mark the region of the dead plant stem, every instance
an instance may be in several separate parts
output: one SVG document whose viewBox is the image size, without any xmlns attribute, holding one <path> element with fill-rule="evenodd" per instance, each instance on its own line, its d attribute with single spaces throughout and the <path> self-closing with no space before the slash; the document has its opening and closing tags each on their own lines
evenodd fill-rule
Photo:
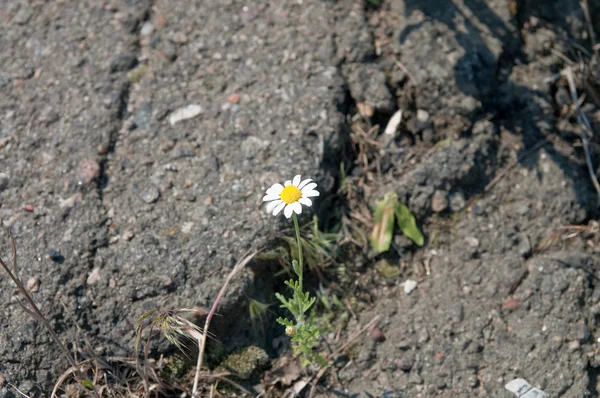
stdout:
<svg viewBox="0 0 600 398">
<path fill-rule="evenodd" d="M 203 360 L 203 355 L 205 350 L 208 333 L 211 320 L 215 313 L 219 303 L 223 296 L 226 290 L 228 285 L 233 278 L 243 267 L 247 265 L 250 261 L 259 251 L 255 251 L 252 253 L 245 256 L 242 260 L 238 262 L 228 276 L 220 290 L 207 316 L 204 327 L 201 340 L 199 342 L 199 350 L 197 364 L 192 392 L 192 398 L 197 397 L 198 386 Z"/>
</svg>

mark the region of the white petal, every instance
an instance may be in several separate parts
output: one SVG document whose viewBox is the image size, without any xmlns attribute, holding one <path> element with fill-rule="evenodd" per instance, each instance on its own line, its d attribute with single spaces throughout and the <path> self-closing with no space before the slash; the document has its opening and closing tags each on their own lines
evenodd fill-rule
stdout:
<svg viewBox="0 0 600 398">
<path fill-rule="evenodd" d="M 302 207 L 300 203 L 299 202 L 295 202 L 291 204 L 290 205 L 290 206 L 296 214 L 300 215 L 302 212 Z"/>
<path fill-rule="evenodd" d="M 288 186 L 292 184 L 291 180 L 287 180 L 286 182 L 285 180 L 284 186 Z"/>
<path fill-rule="evenodd" d="M 310 178 L 303 180 L 298 186 L 299 189 L 301 189 L 305 186 L 310 182 L 313 180 Z"/>
<path fill-rule="evenodd" d="M 289 219 L 292 215 L 293 211 L 293 204 L 290 204 L 285 207 L 284 212 L 285 217 Z"/>
<path fill-rule="evenodd" d="M 308 191 L 303 191 L 301 196 L 306 198 L 319 196 L 321 194 L 317 191 L 315 190 L 312 190 Z"/>
<path fill-rule="evenodd" d="M 277 184 L 273 184 L 266 192 L 268 194 L 274 193 L 275 194 L 280 194 L 283 189 L 284 188 L 282 184 L 276 183 Z"/>
<path fill-rule="evenodd" d="M 274 210 L 273 213 L 274 216 L 277 216 L 285 206 L 286 205 L 283 201 L 277 205 Z"/>
<path fill-rule="evenodd" d="M 293 185 L 297 187 L 299 184 L 301 180 L 301 175 L 297 175 L 293 178 L 292 183 Z"/>
<path fill-rule="evenodd" d="M 280 194 L 277 194 L 269 193 L 263 197 L 263 201 L 268 201 L 279 200 L 280 198 Z"/>
<path fill-rule="evenodd" d="M 269 203 L 268 204 L 266 208 L 266 210 L 268 213 L 272 213 L 276 206 L 283 202 L 280 200 L 276 200 Z"/>
<path fill-rule="evenodd" d="M 301 189 L 302 192 L 312 190 L 315 188 L 316 188 L 317 184 L 315 183 L 311 183 L 309 184 L 308 184 Z"/>
<path fill-rule="evenodd" d="M 299 199 L 298 202 L 308 207 L 312 206 L 312 200 L 306 197 L 303 197 Z"/>
</svg>

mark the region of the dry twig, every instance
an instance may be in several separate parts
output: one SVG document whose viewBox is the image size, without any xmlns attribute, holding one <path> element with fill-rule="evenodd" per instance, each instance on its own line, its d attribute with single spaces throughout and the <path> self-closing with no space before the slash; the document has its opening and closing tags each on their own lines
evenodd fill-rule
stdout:
<svg viewBox="0 0 600 398">
<path fill-rule="evenodd" d="M 254 251 L 254 252 L 246 256 L 239 262 L 236 265 L 230 273 L 220 290 L 207 316 L 204 327 L 204 332 L 199 342 L 199 350 L 196 370 L 192 392 L 192 396 L 193 398 L 197 396 L 198 383 L 199 381 L 205 347 L 209 328 L 211 320 L 215 313 L 219 303 L 225 292 L 229 283 L 238 272 L 247 265 L 258 252 L 259 251 Z M 226 381 L 232 383 L 229 379 Z"/>
</svg>

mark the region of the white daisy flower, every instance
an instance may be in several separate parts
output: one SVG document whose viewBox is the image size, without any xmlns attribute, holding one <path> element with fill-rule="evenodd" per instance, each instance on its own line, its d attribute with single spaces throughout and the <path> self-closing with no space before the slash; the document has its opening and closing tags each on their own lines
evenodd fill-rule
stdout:
<svg viewBox="0 0 600 398">
<path fill-rule="evenodd" d="M 283 210 L 285 217 L 289 219 L 293 213 L 302 214 L 302 205 L 309 207 L 312 205 L 311 197 L 319 196 L 319 192 L 315 190 L 317 185 L 311 178 L 301 181 L 301 175 L 296 175 L 293 179 L 285 182 L 284 185 L 278 184 L 274 184 L 266 191 L 266 195 L 263 197 L 263 201 L 268 202 L 267 208 L 267 212 L 271 213 L 276 216 Z"/>
</svg>

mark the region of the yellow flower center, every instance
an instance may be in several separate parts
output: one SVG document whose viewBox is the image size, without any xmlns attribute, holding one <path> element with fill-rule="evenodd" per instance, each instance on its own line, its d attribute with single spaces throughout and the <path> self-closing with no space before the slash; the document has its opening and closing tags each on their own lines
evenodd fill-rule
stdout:
<svg viewBox="0 0 600 398">
<path fill-rule="evenodd" d="M 299 200 L 302 196 L 301 192 L 296 186 L 292 185 L 287 185 L 289 186 L 284 187 L 280 195 L 281 200 L 287 204 L 290 204 L 295 202 Z"/>
</svg>

